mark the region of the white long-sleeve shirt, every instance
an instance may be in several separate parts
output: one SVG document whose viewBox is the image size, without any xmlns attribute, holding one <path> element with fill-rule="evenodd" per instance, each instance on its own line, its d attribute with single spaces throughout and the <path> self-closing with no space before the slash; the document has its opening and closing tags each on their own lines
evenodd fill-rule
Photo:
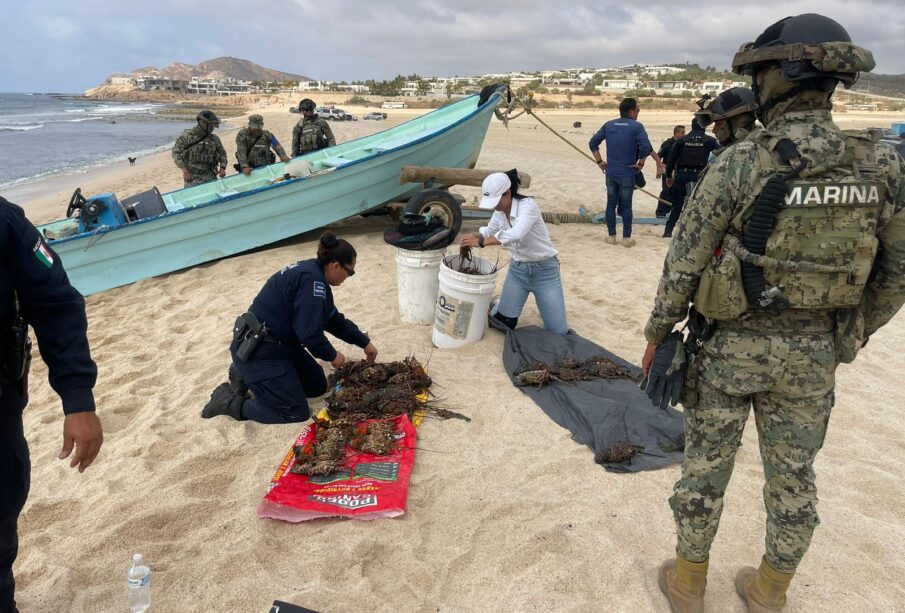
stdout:
<svg viewBox="0 0 905 613">
<path fill-rule="evenodd" d="M 513 199 L 508 219 L 504 212 L 498 211 L 494 212 L 487 226 L 482 227 L 478 230 L 484 237 L 493 236 L 509 251 L 512 259 L 516 261 L 538 261 L 557 256 L 558 252 L 553 246 L 538 205 L 532 197 Z"/>
</svg>

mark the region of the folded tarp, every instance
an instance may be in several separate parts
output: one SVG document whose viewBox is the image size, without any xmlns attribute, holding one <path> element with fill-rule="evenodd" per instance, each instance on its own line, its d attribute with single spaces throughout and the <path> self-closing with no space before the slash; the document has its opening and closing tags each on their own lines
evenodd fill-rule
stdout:
<svg viewBox="0 0 905 613">
<path fill-rule="evenodd" d="M 519 388 L 533 399 L 550 418 L 571 432 L 573 439 L 590 447 L 598 458 L 618 443 L 626 442 L 641 449 L 626 463 L 603 463 L 607 470 L 615 472 L 632 472 L 653 469 L 681 462 L 683 458 L 683 415 L 673 408 L 664 411 L 654 406 L 635 381 L 627 379 L 592 379 L 567 383 L 554 381 L 542 387 L 532 386 Z M 507 333 L 503 351 L 504 368 L 513 381 L 515 373 L 539 362 L 552 366 L 566 358 L 585 360 L 597 356 L 609 358 L 640 378 L 640 368 L 572 332 L 566 336 L 550 333 L 538 326 L 527 326 Z"/>
</svg>

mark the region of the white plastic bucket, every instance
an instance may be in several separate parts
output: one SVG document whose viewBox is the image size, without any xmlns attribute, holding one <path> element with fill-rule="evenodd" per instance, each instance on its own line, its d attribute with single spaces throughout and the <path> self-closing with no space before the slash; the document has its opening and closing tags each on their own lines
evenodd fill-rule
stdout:
<svg viewBox="0 0 905 613">
<path fill-rule="evenodd" d="M 439 283 L 438 272 L 442 256 L 442 250 L 415 251 L 397 248 L 396 253 L 399 314 L 402 321 L 419 325 L 430 325 L 436 316 L 434 312 Z"/>
<path fill-rule="evenodd" d="M 481 340 L 486 329 L 487 315 L 492 295 L 496 285 L 497 274 L 491 261 L 478 257 L 474 257 L 471 265 L 486 274 L 465 274 L 452 269 L 459 267 L 459 256 L 450 256 L 442 261 L 439 272 L 439 289 L 437 294 L 434 327 L 432 335 L 433 344 L 439 348 L 457 348 Z"/>
</svg>

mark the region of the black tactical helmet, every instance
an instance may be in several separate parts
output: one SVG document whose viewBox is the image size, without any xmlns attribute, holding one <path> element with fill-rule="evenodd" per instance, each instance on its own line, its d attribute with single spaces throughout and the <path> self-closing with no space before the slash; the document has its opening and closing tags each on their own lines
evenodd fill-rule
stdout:
<svg viewBox="0 0 905 613">
<path fill-rule="evenodd" d="M 220 120 L 212 111 L 208 110 L 202 110 L 196 117 L 197 122 L 202 125 L 209 124 L 217 128 L 220 124 Z"/>
<path fill-rule="evenodd" d="M 783 19 L 769 26 L 754 42 L 743 44 L 731 63 L 734 73 L 754 76 L 764 64 L 777 63 L 781 68 L 786 81 L 796 82 L 812 79 L 833 79 L 843 83 L 847 89 L 857 80 L 859 72 L 872 70 L 875 64 L 871 52 L 853 44 L 847 31 L 837 22 L 825 16 L 809 13 Z"/>
<path fill-rule="evenodd" d="M 300 112 L 306 111 L 311 112 L 315 111 L 316 105 L 313 100 L 307 98 L 302 100 L 301 100 L 298 107 Z"/>
<path fill-rule="evenodd" d="M 716 121 L 723 120 L 745 113 L 754 113 L 757 108 L 757 102 L 753 91 L 746 87 L 734 87 L 723 92 L 714 99 L 709 106 L 695 113 L 696 118 L 702 127 L 706 127 Z"/>
</svg>

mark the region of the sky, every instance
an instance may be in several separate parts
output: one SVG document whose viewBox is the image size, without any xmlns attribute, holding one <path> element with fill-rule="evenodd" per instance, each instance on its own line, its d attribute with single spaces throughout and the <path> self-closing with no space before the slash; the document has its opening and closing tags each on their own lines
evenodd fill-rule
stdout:
<svg viewBox="0 0 905 613">
<path fill-rule="evenodd" d="M 31 0 L 5 3 L 0 72 L 0 92 L 80 92 L 103 82 L 110 75 L 148 66 L 164 67 L 174 61 L 193 64 L 220 56 L 233 56 L 279 70 L 325 80 L 389 79 L 398 74 L 445 76 L 650 63 L 654 64 L 690 62 L 727 70 L 741 43 L 753 40 L 770 24 L 786 16 L 817 11 L 842 23 L 855 43 L 874 52 L 877 73 L 905 74 L 905 14 L 901 0 L 825 0 L 821 2 L 781 1 L 685 3 L 655 0 L 639 3 L 598 0 L 394 0 L 384 2 L 345 0 L 205 0 Z"/>
</svg>

